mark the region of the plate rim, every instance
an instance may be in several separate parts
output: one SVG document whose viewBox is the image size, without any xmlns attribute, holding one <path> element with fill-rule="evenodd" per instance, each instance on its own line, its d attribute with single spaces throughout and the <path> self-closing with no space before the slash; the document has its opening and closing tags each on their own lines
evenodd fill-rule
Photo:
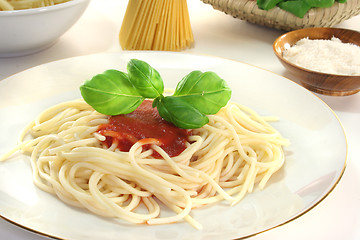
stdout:
<svg viewBox="0 0 360 240">
<path fill-rule="evenodd" d="M 273 226 L 267 227 L 266 229 L 240 237 L 234 239 L 244 239 L 256 236 L 285 225 L 301 217 L 315 208 L 327 198 L 333 191 L 336 188 L 343 176 L 347 166 L 348 156 L 348 142 L 345 129 L 340 119 L 333 109 L 329 105 L 313 92 L 305 88 L 300 84 L 286 77 L 274 72 L 258 66 L 229 58 L 216 56 L 208 54 L 195 53 L 191 52 L 180 52 L 148 51 L 128 51 L 124 52 L 121 51 L 117 52 L 103 52 L 90 54 L 71 57 L 56 60 L 43 63 L 20 71 L 0 80 L 0 86 L 2 82 L 9 81 L 18 75 L 25 74 L 33 69 L 46 65 L 69 61 L 69 60 L 85 58 L 98 55 L 135 55 L 139 53 L 143 54 L 154 55 L 158 54 L 173 55 L 196 56 L 221 60 L 230 61 L 234 63 L 249 66 L 272 74 L 282 78 L 286 79 L 299 87 L 304 91 L 310 93 L 326 107 L 336 119 L 339 125 L 344 138 L 345 150 L 345 154 L 342 168 L 338 177 L 334 182 L 329 190 L 319 199 L 317 201 L 298 213 L 294 216 L 280 223 L 277 223 Z M 61 240 L 65 240 L 65 238 L 40 231 L 17 222 L 6 217 L 0 212 L 0 218 L 7 222 L 31 233 L 34 233 L 44 237 Z"/>
</svg>

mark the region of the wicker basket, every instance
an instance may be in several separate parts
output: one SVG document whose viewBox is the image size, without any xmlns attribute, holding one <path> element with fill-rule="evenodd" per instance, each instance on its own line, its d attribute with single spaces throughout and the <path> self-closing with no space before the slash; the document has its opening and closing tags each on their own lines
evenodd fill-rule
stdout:
<svg viewBox="0 0 360 240">
<path fill-rule="evenodd" d="M 200 0 L 206 3 L 212 5 L 214 9 L 219 10 L 234 17 L 253 23 L 282 30 L 289 31 L 303 28 L 316 27 L 331 27 L 348 19 L 359 14 L 360 12 L 360 0 L 349 0 L 345 3 L 341 3 L 335 2 L 333 6 L 328 8 L 312 8 L 303 18 L 299 18 L 292 14 L 277 7 L 267 11 L 258 8 L 255 0 Z"/>
</svg>

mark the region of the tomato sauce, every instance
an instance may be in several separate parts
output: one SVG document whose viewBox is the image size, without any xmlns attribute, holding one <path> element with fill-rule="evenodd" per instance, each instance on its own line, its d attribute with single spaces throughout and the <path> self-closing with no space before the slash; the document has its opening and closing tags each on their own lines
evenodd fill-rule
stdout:
<svg viewBox="0 0 360 240">
<path fill-rule="evenodd" d="M 179 128 L 161 118 L 156 108 L 152 108 L 152 101 L 146 99 L 136 110 L 131 113 L 113 116 L 110 117 L 108 124 L 103 124 L 99 126 L 98 132 L 107 138 L 103 143 L 109 147 L 114 141 L 118 141 L 118 150 L 128 152 L 133 145 L 139 140 L 147 144 L 142 147 L 146 150 L 150 148 L 150 144 L 155 143 L 159 146 L 171 157 L 179 155 L 186 147 L 186 143 L 191 132 L 188 130 Z M 153 157 L 157 158 L 161 158 L 160 154 L 154 151 Z"/>
</svg>

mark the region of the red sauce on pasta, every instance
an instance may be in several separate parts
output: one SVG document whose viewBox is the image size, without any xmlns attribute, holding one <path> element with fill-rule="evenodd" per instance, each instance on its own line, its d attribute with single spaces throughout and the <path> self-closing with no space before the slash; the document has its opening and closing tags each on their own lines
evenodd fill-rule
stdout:
<svg viewBox="0 0 360 240">
<path fill-rule="evenodd" d="M 114 141 L 118 141 L 118 150 L 127 152 L 137 141 L 141 141 L 147 145 L 142 146 L 145 150 L 150 148 L 150 144 L 155 144 L 159 146 L 171 157 L 179 155 L 186 147 L 185 143 L 187 142 L 190 134 L 189 130 L 182 129 L 177 127 L 161 118 L 156 108 L 152 108 L 152 101 L 146 99 L 136 110 L 131 113 L 114 116 L 111 116 L 108 124 L 103 124 L 99 126 L 98 132 L 107 138 L 103 143 L 109 147 Z M 152 157 L 159 158 L 161 157 L 155 150 Z"/>
</svg>

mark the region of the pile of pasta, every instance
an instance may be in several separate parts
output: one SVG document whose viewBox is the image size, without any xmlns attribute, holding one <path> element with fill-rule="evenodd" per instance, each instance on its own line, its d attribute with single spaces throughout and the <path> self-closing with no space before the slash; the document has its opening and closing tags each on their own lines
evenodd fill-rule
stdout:
<svg viewBox="0 0 360 240">
<path fill-rule="evenodd" d="M 38 8 L 41 7 L 49 6 L 69 1 L 71 0 L 0 0 L 0 11 L 23 10 L 22 9 Z"/>
<path fill-rule="evenodd" d="M 272 119 L 261 116 L 249 108 L 231 102 L 216 114 L 209 116 L 210 122 L 201 128 L 193 130 L 186 148 L 181 154 L 175 157 L 170 157 L 154 143 L 149 150 L 143 150 L 141 141 L 134 144 L 128 152 L 120 152 L 115 144 L 107 148 L 102 142 L 106 138 L 97 132 L 98 125 L 108 123 L 108 116 L 99 113 L 81 99 L 56 105 L 44 111 L 22 131 L 18 148 L 3 158 L 6 158 L 19 149 L 24 153 L 30 155 L 34 182 L 40 189 L 56 195 L 65 203 L 78 207 L 85 208 L 94 213 L 102 216 L 122 219 L 133 223 L 162 224 L 186 221 L 199 230 L 203 226 L 191 216 L 191 210 L 221 201 L 227 201 L 231 206 L 242 200 L 247 193 L 252 192 L 255 187 L 264 188 L 270 177 L 284 165 L 284 153 L 282 147 L 290 143 L 268 123 Z M 151 156 L 155 150 L 163 157 L 158 159 Z"/>
</svg>

